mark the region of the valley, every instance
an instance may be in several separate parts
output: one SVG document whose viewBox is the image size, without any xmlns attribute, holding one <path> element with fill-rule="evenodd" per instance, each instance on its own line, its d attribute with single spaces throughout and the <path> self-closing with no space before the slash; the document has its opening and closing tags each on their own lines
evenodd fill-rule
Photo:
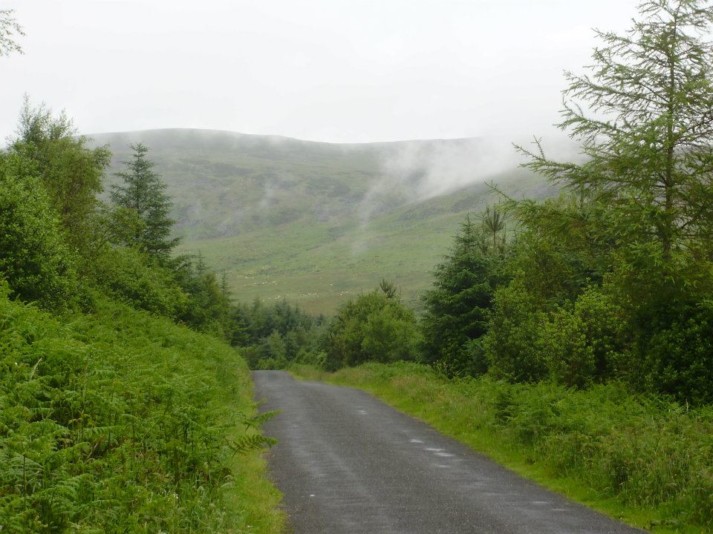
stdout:
<svg viewBox="0 0 713 534">
<path fill-rule="evenodd" d="M 176 232 L 182 239 L 180 253 L 200 254 L 209 268 L 224 274 L 234 297 L 240 301 L 288 299 L 311 313 L 331 314 L 345 300 L 376 287 L 383 277 L 396 283 L 407 305 L 419 308 L 421 292 L 430 285 L 432 268 L 448 253 L 452 238 L 467 213 L 478 213 L 488 203 L 498 203 L 499 197 L 487 183 L 495 183 L 503 192 L 517 198 L 543 198 L 556 192 L 546 181 L 517 166 L 518 156 L 513 148 L 509 157 L 495 156 L 508 150 L 494 150 L 490 143 L 476 139 L 410 141 L 345 145 L 302 141 L 294 139 L 199 130 L 159 130 L 129 133 L 90 135 L 96 145 L 108 144 L 114 155 L 107 181 L 111 185 L 114 173 L 128 157 L 130 144 L 141 142 L 149 146 L 149 155 L 172 197 Z"/>
</svg>

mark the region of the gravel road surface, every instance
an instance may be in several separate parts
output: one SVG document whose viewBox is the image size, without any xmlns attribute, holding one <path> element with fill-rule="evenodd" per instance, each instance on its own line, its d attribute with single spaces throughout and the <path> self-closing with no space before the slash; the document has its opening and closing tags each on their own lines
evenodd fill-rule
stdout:
<svg viewBox="0 0 713 534">
<path fill-rule="evenodd" d="M 567 533 L 633 533 L 641 531 L 627 527 L 527 481 L 420 422 L 398 412 L 364 392 L 320 383 L 295 381 L 288 373 L 277 371 L 254 372 L 257 399 L 262 403 L 261 410 L 280 410 L 280 414 L 265 424 L 265 433 L 280 440 L 268 455 L 271 477 L 284 495 L 283 504 L 290 518 L 290 526 L 294 532 L 311 534 L 378 533 L 430 534 L 439 533 Z"/>
</svg>

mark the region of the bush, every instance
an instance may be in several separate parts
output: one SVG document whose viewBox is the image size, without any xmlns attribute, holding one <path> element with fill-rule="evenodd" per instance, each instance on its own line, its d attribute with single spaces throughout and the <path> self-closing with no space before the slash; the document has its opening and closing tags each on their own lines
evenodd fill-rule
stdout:
<svg viewBox="0 0 713 534">
<path fill-rule="evenodd" d="M 546 315 L 538 310 L 535 299 L 520 282 L 516 281 L 497 290 L 494 299 L 494 310 L 488 333 L 483 338 L 483 344 L 490 367 L 490 372 L 493 377 L 514 382 L 529 382 L 539 380 L 547 376 L 547 363 L 539 346 L 541 331 L 546 324 Z"/>
<path fill-rule="evenodd" d="M 672 395 L 680 401 L 697 405 L 713 402 L 713 301 L 705 301 L 697 305 L 686 307 L 668 327 L 655 332 L 644 348 L 644 355 L 647 371 L 648 389 L 655 390 Z"/>
<path fill-rule="evenodd" d="M 188 297 L 178 285 L 170 271 L 152 262 L 150 258 L 136 250 L 125 248 L 107 248 L 95 260 L 91 266 L 92 276 L 101 290 L 113 298 L 137 308 L 168 317 L 175 318 L 185 309 L 188 303 Z"/>
<path fill-rule="evenodd" d="M 541 352 L 548 368 L 550 377 L 556 382 L 566 386 L 583 387 L 592 381 L 595 368 L 595 358 L 593 348 L 588 343 L 583 320 L 575 313 L 561 307 L 549 315 L 548 320 L 543 324 L 536 346 Z"/>
<path fill-rule="evenodd" d="M 413 312 L 402 305 L 397 298 L 390 298 L 385 294 L 375 291 L 363 295 L 343 305 L 329 328 L 326 338 L 327 342 L 325 368 L 331 371 L 346 366 L 353 366 L 368 361 L 387 362 L 416 359 L 417 349 L 419 341 L 419 334 Z"/>
<path fill-rule="evenodd" d="M 46 308 L 55 310 L 71 307 L 76 300 L 78 284 L 75 266 L 75 258 L 65 243 L 58 218 L 52 209 L 49 198 L 38 178 L 27 172 L 33 165 L 16 155 L 6 156 L 0 155 L 0 276 L 7 280 L 15 296 L 24 301 L 36 301 Z"/>
</svg>

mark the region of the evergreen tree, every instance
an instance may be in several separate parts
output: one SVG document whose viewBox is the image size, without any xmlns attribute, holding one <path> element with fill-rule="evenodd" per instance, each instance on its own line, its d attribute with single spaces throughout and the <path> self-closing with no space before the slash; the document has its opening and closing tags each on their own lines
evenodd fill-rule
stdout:
<svg viewBox="0 0 713 534">
<path fill-rule="evenodd" d="M 495 283 L 495 265 L 496 257 L 488 254 L 491 237 L 484 235 L 468 216 L 462 224 L 460 232 L 455 236 L 453 250 L 436 269 L 433 288 L 424 294 L 426 312 L 422 320 L 425 359 L 429 362 L 438 364 L 449 374 L 482 374 L 486 369 L 485 361 L 477 341 L 486 331 Z"/>
<path fill-rule="evenodd" d="M 170 237 L 174 221 L 168 216 L 172 205 L 166 190 L 166 186 L 161 180 L 159 175 L 152 170 L 154 165 L 147 157 L 148 148 L 140 143 L 132 146 L 133 160 L 125 163 L 127 171 L 115 174 L 123 180 L 123 184 L 112 186 L 111 199 L 118 208 L 129 210 L 134 213 L 139 223 L 134 228 L 132 235 L 126 236 L 124 245 L 136 247 L 165 265 L 179 239 Z"/>
<path fill-rule="evenodd" d="M 483 229 L 488 237 L 488 245 L 491 255 L 504 254 L 506 241 L 505 230 L 506 225 L 504 213 L 500 210 L 486 206 L 486 209 L 482 216 Z"/>
</svg>

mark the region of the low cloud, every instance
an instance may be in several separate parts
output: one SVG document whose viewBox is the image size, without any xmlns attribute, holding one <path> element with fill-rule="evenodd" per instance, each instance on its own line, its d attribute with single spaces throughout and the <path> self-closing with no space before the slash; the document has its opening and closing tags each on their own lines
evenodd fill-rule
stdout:
<svg viewBox="0 0 713 534">
<path fill-rule="evenodd" d="M 385 149 L 382 159 L 380 179 L 372 184 L 362 201 L 359 212 L 362 224 L 366 225 L 372 217 L 400 205 L 417 203 L 452 192 L 475 183 L 486 181 L 493 176 L 510 169 L 517 167 L 521 160 L 509 140 L 471 138 L 454 140 L 415 141 L 396 144 Z"/>
</svg>

